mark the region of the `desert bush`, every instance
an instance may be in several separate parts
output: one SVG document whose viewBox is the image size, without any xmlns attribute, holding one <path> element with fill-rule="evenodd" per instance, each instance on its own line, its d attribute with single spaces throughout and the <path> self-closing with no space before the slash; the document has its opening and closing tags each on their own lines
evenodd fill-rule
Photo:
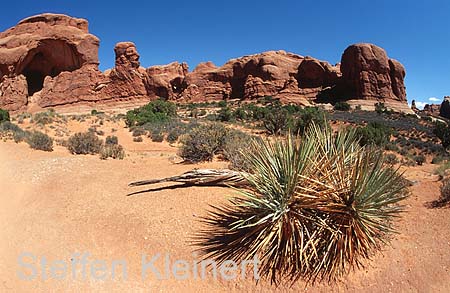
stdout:
<svg viewBox="0 0 450 293">
<path fill-rule="evenodd" d="M 220 100 L 222 101 L 219 101 L 217 105 L 219 106 L 217 107 L 224 108 L 222 107 L 227 107 L 227 102 L 224 100 Z"/>
<path fill-rule="evenodd" d="M 268 133 L 272 135 L 279 135 L 285 130 L 289 127 L 289 124 L 292 118 L 291 117 L 287 110 L 280 108 L 273 108 L 263 119 L 263 124 Z"/>
<path fill-rule="evenodd" d="M 393 142 L 390 142 L 385 145 L 385 150 L 391 151 L 400 152 L 400 148 Z"/>
<path fill-rule="evenodd" d="M 73 154 L 98 154 L 101 149 L 103 144 L 102 140 L 98 138 L 96 134 L 92 132 L 87 132 L 83 133 L 77 133 L 73 135 L 68 139 L 67 146 L 68 150 Z"/>
<path fill-rule="evenodd" d="M 450 145 L 450 126 L 446 123 L 441 122 L 437 122 L 435 125 L 433 132 L 440 140 L 442 145 L 444 148 L 448 148 Z"/>
<path fill-rule="evenodd" d="M 122 160 L 125 156 L 125 152 L 122 146 L 118 144 L 105 144 L 105 145 L 101 147 L 100 154 L 100 158 L 103 160 L 108 159 L 106 158 L 118 159 Z"/>
<path fill-rule="evenodd" d="M 32 116 L 31 121 L 32 122 L 36 124 L 46 125 L 54 122 L 56 116 L 57 116 L 53 109 L 51 109 L 44 112 L 37 113 Z"/>
<path fill-rule="evenodd" d="M 143 138 L 140 136 L 136 137 L 134 137 L 133 140 L 135 142 L 143 142 Z"/>
<path fill-rule="evenodd" d="M 371 122 L 364 127 L 358 127 L 356 133 L 362 146 L 370 145 L 383 146 L 389 142 L 391 134 L 391 129 L 380 123 L 375 122 Z"/>
<path fill-rule="evenodd" d="M 48 135 L 38 131 L 33 131 L 27 136 L 25 140 L 29 145 L 32 149 L 40 150 L 45 151 L 53 151 L 53 139 L 48 136 Z"/>
<path fill-rule="evenodd" d="M 446 158 L 444 156 L 440 155 L 433 157 L 432 162 L 431 160 L 431 164 L 439 164 L 443 162 Z"/>
<path fill-rule="evenodd" d="M 9 122 L 10 120 L 10 115 L 8 111 L 6 110 L 4 110 L 0 108 L 0 123 L 7 121 Z"/>
<path fill-rule="evenodd" d="M 105 140 L 105 144 L 110 145 L 117 145 L 118 143 L 118 137 L 116 136 L 107 136 Z"/>
<path fill-rule="evenodd" d="M 135 126 L 139 126 L 148 123 L 162 122 L 167 121 L 171 118 L 176 116 L 176 105 L 170 102 L 161 100 L 155 100 L 146 105 L 136 109 L 127 112 L 125 120 L 127 127 Z"/>
<path fill-rule="evenodd" d="M 255 140 L 245 154 L 253 172 L 245 176 L 251 187 L 239 191 L 240 195 L 231 199 L 228 204 L 214 208 L 203 221 L 204 229 L 199 233 L 196 243 L 205 257 L 220 262 L 230 260 L 237 261 L 259 257 L 261 277 L 276 283 L 287 279 L 293 281 L 303 278 L 308 281 L 333 280 L 347 274 L 350 269 L 361 264 L 381 248 L 394 230 L 393 223 L 403 209 L 401 202 L 407 196 L 401 174 L 385 164 L 382 152 L 373 148 L 361 148 L 353 132 L 340 131 L 335 136 L 329 128 L 323 129 L 313 126 L 302 140 L 292 137 L 276 141 L 264 140 Z"/>
<path fill-rule="evenodd" d="M 234 170 L 243 171 L 249 171 L 250 169 L 244 156 L 244 150 L 250 147 L 253 137 L 241 131 L 235 130 L 230 130 L 227 134 L 224 141 L 223 150 L 224 156 L 230 163 L 229 168 Z"/>
<path fill-rule="evenodd" d="M 193 162 L 210 161 L 213 159 L 214 155 L 223 150 L 223 147 L 227 133 L 227 130 L 222 124 L 212 123 L 211 124 L 201 125 L 193 129 L 191 132 L 181 139 L 181 146 L 179 150 L 179 154 L 184 160 Z"/>
<path fill-rule="evenodd" d="M 182 134 L 180 130 L 178 129 L 173 129 L 169 131 L 166 138 L 167 142 L 172 143 L 170 144 L 177 142 L 181 134 Z"/>
<path fill-rule="evenodd" d="M 222 107 L 217 113 L 217 120 L 223 122 L 227 122 L 235 120 L 233 111 L 228 107 Z"/>
<path fill-rule="evenodd" d="M 292 129 L 294 133 L 303 134 L 309 126 L 313 123 L 321 128 L 328 127 L 327 116 L 326 112 L 317 107 L 306 107 L 298 111 L 299 118 L 295 121 Z"/>
<path fill-rule="evenodd" d="M 442 182 L 442 185 L 440 189 L 441 195 L 440 199 L 439 201 L 444 204 L 446 204 L 450 203 L 450 179 L 448 178 Z"/>
<path fill-rule="evenodd" d="M 418 155 L 414 157 L 414 159 L 419 166 L 423 165 L 423 163 L 426 163 L 426 159 L 424 155 Z"/>
<path fill-rule="evenodd" d="M 152 130 L 154 131 L 150 132 L 150 137 L 153 142 L 163 142 L 164 140 L 164 134 L 159 130 Z"/>
<path fill-rule="evenodd" d="M 398 163 L 399 163 L 399 161 L 396 155 L 394 154 L 387 154 L 386 156 L 385 154 L 385 159 L 386 163 L 391 164 L 389 165 L 394 165 Z"/>
<path fill-rule="evenodd" d="M 133 137 L 137 137 L 139 136 L 146 135 L 147 131 L 145 130 L 141 127 L 133 127 L 132 129 L 131 127 L 132 135 Z"/>
<path fill-rule="evenodd" d="M 351 109 L 351 107 L 349 103 L 345 102 L 338 102 L 334 105 L 333 109 L 339 111 L 350 111 Z"/>
<path fill-rule="evenodd" d="M 30 133 L 29 132 L 22 129 L 17 125 L 8 121 L 3 121 L 5 122 L 0 123 L 0 133 L 11 133 L 14 141 L 17 143 L 21 142 L 26 140 Z"/>
</svg>

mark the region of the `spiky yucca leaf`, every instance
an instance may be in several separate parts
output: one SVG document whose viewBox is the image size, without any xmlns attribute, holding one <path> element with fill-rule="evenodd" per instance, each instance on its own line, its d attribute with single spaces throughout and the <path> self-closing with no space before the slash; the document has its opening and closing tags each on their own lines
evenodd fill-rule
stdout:
<svg viewBox="0 0 450 293">
<path fill-rule="evenodd" d="M 353 266 L 359 266 L 377 250 L 392 231 L 392 221 L 403 209 L 397 203 L 406 197 L 401 175 L 384 164 L 382 152 L 377 150 L 361 148 L 353 131 L 339 131 L 335 134 L 330 130 L 312 126 L 301 140 L 290 136 L 286 139 L 273 142 L 260 140 L 254 141 L 251 149 L 247 150 L 246 157 L 254 173 L 245 176 L 252 188 L 239 190 L 239 196 L 232 199 L 226 206 L 213 209 L 205 219 L 206 227 L 198 236 L 198 244 L 205 258 L 212 258 L 220 263 L 226 260 L 240 261 L 258 256 L 261 262 L 260 271 L 261 276 L 270 278 L 275 283 L 285 278 L 295 281 L 300 278 L 312 281 L 319 279 L 333 280 L 345 273 Z"/>
</svg>

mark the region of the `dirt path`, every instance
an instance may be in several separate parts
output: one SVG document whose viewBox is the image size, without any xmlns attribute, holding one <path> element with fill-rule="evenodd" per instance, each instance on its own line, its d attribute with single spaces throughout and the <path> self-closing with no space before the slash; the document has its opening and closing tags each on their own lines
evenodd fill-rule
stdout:
<svg viewBox="0 0 450 293">
<path fill-rule="evenodd" d="M 419 182 L 412 187 L 412 196 L 407 202 L 409 211 L 399 223 L 400 233 L 383 254 L 377 254 L 367 268 L 350 274 L 344 282 L 331 286 L 323 285 L 305 288 L 301 282 L 291 288 L 287 287 L 276 288 L 264 281 L 256 285 L 252 279 L 234 281 L 216 280 L 210 275 L 204 280 L 191 278 L 181 281 L 173 279 L 159 280 L 152 273 L 143 279 L 141 275 L 141 258 L 144 253 L 150 258 L 158 253 L 169 253 L 171 260 L 181 259 L 192 262 L 197 258 L 192 254 L 191 237 L 199 228 L 198 217 L 206 214 L 209 204 L 217 204 L 224 201 L 231 192 L 220 188 L 196 188 L 164 189 L 132 196 L 126 196 L 131 191 L 126 184 L 136 179 L 155 178 L 177 174 L 199 166 L 170 164 L 169 158 L 176 151 L 164 145 L 159 151 L 133 153 L 123 161 L 102 161 L 94 156 L 72 156 L 58 146 L 53 154 L 30 150 L 26 145 L 0 141 L 0 292 L 147 292 L 152 291 L 173 292 L 239 292 L 295 291 L 322 292 L 450 292 L 450 209 L 428 209 L 423 204 L 437 198 L 439 185 L 429 173 L 433 166 L 409 169 L 406 176 Z M 113 260 L 126 260 L 126 279 L 116 266 L 114 280 L 110 269 L 105 280 L 82 279 L 82 266 L 78 266 L 61 280 L 49 279 L 45 281 L 39 263 L 44 258 L 48 261 L 61 260 L 70 264 L 75 252 L 90 252 L 89 260 L 106 260 L 107 267 L 111 268 Z M 38 259 L 24 258 L 24 262 L 39 269 L 34 280 L 21 280 L 18 272 L 31 276 L 32 270 L 19 265 L 18 258 L 25 251 Z M 211 163 L 201 167 L 222 167 L 224 163 Z M 156 266 L 162 270 L 164 265 L 160 260 Z M 48 266 L 44 273 L 49 274 Z"/>
</svg>

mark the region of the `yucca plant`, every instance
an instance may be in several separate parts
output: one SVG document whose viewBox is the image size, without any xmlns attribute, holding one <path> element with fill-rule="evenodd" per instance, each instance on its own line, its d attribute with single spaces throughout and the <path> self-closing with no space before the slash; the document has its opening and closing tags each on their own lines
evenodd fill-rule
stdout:
<svg viewBox="0 0 450 293">
<path fill-rule="evenodd" d="M 354 132 L 350 130 L 342 130 L 334 134 L 330 128 L 319 128 L 313 124 L 302 138 L 289 136 L 285 139 L 274 141 L 255 140 L 252 145 L 244 154 L 254 173 L 244 175 L 249 183 L 249 188 L 236 190 L 240 193 L 224 206 L 216 207 L 203 219 L 206 227 L 196 236 L 196 243 L 205 258 L 212 258 L 220 264 L 226 260 L 241 261 L 258 257 L 261 262 L 258 273 L 276 283 L 285 279 L 294 282 L 300 278 L 310 281 L 325 280 L 332 281 L 349 271 L 352 267 L 361 265 L 389 239 L 390 233 L 395 232 L 391 224 L 403 209 L 399 202 L 407 196 L 401 174 L 386 164 L 381 150 L 360 147 Z"/>
</svg>

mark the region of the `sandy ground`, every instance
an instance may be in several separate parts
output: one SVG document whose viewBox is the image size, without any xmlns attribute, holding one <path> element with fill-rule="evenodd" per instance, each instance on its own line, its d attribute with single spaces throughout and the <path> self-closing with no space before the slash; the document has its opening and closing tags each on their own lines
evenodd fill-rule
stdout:
<svg viewBox="0 0 450 293">
<path fill-rule="evenodd" d="M 398 223 L 400 233 L 384 251 L 376 255 L 366 268 L 349 274 L 346 278 L 337 284 L 308 286 L 301 282 L 291 286 L 274 287 L 264 280 L 256 284 L 251 275 L 232 281 L 214 278 L 210 272 L 205 279 L 191 277 L 185 280 L 177 280 L 171 276 L 164 280 L 158 280 L 152 271 L 143 279 L 141 262 L 142 254 L 147 254 L 149 260 L 157 254 L 170 254 L 171 263 L 176 260 L 194 261 L 198 258 L 193 254 L 192 237 L 200 227 L 198 218 L 205 215 L 209 205 L 223 203 L 232 191 L 221 188 L 198 187 L 173 189 L 156 187 L 153 191 L 128 196 L 133 190 L 126 185 L 131 181 L 175 175 L 196 167 L 215 168 L 225 167 L 226 163 L 218 162 L 200 165 L 183 165 L 170 163 L 177 149 L 165 143 L 133 143 L 131 135 L 124 130 L 119 130 L 118 134 L 128 153 L 124 160 L 101 160 L 96 156 L 74 156 L 58 145 L 52 153 L 31 150 L 27 145 L 0 141 L 0 292 L 250 292 L 291 292 L 450 292 L 450 209 L 429 209 L 424 204 L 437 198 L 439 194 L 439 184 L 431 173 L 433 165 L 410 168 L 406 171 L 406 176 L 417 183 L 411 188 L 412 194 L 407 201 L 408 211 Z M 69 266 L 76 252 L 91 254 L 87 258 L 90 265 L 95 260 L 104 260 L 106 264 L 105 280 L 97 280 L 89 276 L 84 279 L 81 265 L 70 268 L 65 276 L 60 272 L 61 280 L 52 279 L 49 267 L 41 262 L 61 261 Z M 121 266 L 115 266 L 115 275 L 111 274 L 114 260 L 126 262 L 126 277 Z M 159 271 L 164 271 L 163 255 L 155 264 Z M 19 257 L 28 252 L 28 257 L 22 258 L 23 264 L 19 264 Z M 34 280 L 22 280 L 24 276 L 32 277 L 35 272 Z"/>
</svg>

